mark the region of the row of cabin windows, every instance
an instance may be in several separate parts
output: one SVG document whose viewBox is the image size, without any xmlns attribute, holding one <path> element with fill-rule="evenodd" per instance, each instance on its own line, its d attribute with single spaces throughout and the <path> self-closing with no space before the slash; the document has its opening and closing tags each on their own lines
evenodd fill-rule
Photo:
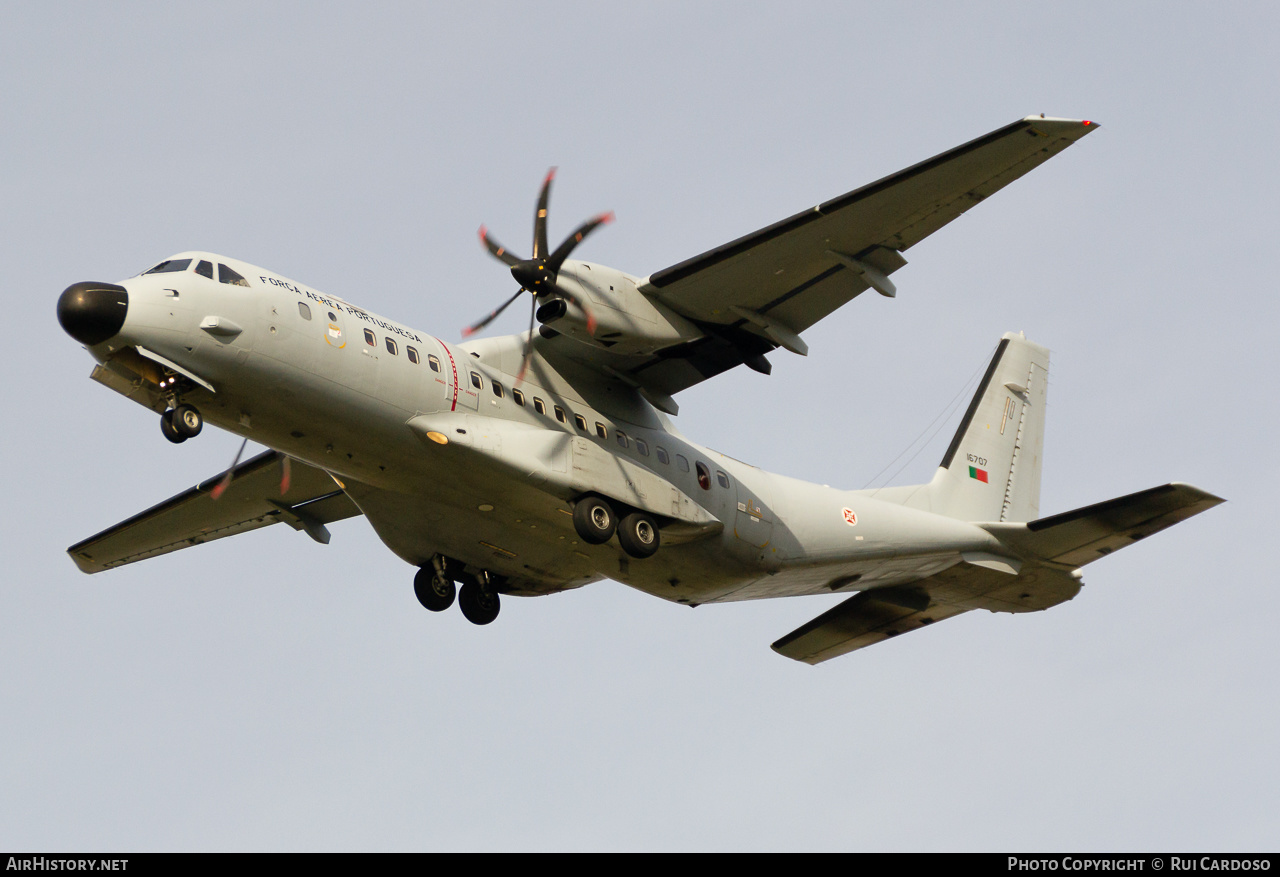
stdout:
<svg viewBox="0 0 1280 877">
<path fill-rule="evenodd" d="M 143 274 L 175 273 L 187 271 L 194 259 L 175 259 L 163 261 Z M 225 284 L 248 287 L 248 283 L 242 275 L 222 263 L 218 263 L 217 268 L 218 281 Z M 210 279 L 214 279 L 214 266 L 212 262 L 207 260 L 200 260 L 194 269 L 195 273 Z"/>
<path fill-rule="evenodd" d="M 406 345 L 406 356 L 412 364 L 420 364 L 421 358 L 417 349 L 411 345 Z M 397 341 L 388 336 L 384 338 L 384 344 L 388 353 L 392 355 L 398 355 L 399 350 Z M 375 333 L 371 330 L 366 328 L 363 333 L 367 346 L 377 347 L 377 341 Z M 436 357 L 429 355 L 430 366 L 433 371 L 440 372 L 439 363 Z M 299 308 L 304 318 L 310 319 L 309 309 L 305 303 L 299 302 Z"/>
<path fill-rule="evenodd" d="M 615 430 L 616 441 L 622 448 L 630 448 L 632 441 L 639 456 L 650 457 L 650 447 L 644 439 L 628 436 L 623 430 Z M 697 462 L 695 466 L 699 485 L 704 491 L 711 488 L 711 472 L 703 462 Z M 574 413 L 573 420 L 576 428 L 583 433 L 590 433 L 586 419 L 580 414 Z M 670 465 L 670 456 L 665 448 L 656 445 L 654 451 L 659 462 L 664 465 Z M 526 396 L 519 388 L 511 388 L 511 395 L 516 404 L 522 407 L 526 406 Z M 533 407 L 538 415 L 547 416 L 547 406 L 542 398 L 534 396 Z M 560 423 L 567 424 L 568 418 L 565 410 L 559 405 L 553 405 L 554 418 Z M 680 454 L 675 454 L 676 464 L 679 471 L 690 472 L 690 464 L 687 458 Z M 722 488 L 730 489 L 730 481 L 726 473 L 716 469 L 716 481 Z M 505 398 L 506 390 L 501 382 L 491 381 L 492 392 L 499 399 Z M 595 433 L 601 440 L 608 440 L 608 428 L 598 420 L 595 424 Z M 483 390 L 483 377 L 473 370 L 470 374 L 471 385 L 478 390 Z M 387 336 L 384 340 L 387 351 L 394 356 L 398 353 L 398 345 L 394 339 Z M 410 361 L 415 364 L 420 362 L 419 352 L 412 346 L 406 344 L 406 352 Z M 437 356 L 428 355 L 428 363 L 431 370 L 438 373 L 442 370 Z M 364 329 L 366 344 L 377 347 L 376 337 L 372 330 Z M 309 309 L 305 303 L 299 302 L 300 311 L 305 319 L 310 319 Z"/>
</svg>

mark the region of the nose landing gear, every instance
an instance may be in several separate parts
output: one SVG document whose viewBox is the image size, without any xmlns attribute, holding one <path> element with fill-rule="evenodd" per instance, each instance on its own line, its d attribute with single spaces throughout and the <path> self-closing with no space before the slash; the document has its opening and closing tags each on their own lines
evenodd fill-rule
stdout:
<svg viewBox="0 0 1280 877">
<path fill-rule="evenodd" d="M 187 404 L 180 404 L 173 408 L 166 410 L 161 416 L 161 430 L 166 439 L 176 444 L 196 436 L 201 432 L 203 425 L 203 418 L 199 411 L 194 406 Z"/>
</svg>

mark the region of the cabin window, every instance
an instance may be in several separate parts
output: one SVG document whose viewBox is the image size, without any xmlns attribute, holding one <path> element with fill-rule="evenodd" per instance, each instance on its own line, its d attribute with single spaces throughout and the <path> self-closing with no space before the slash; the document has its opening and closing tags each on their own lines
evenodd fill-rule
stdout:
<svg viewBox="0 0 1280 877">
<path fill-rule="evenodd" d="M 483 389 L 483 382 L 481 376 L 476 372 L 472 371 L 470 374 L 470 378 L 472 386 L 477 389 Z"/>
<path fill-rule="evenodd" d="M 574 417 L 575 424 L 578 430 L 584 432 L 588 432 L 588 427 L 584 417 L 579 414 L 575 414 Z"/>
<path fill-rule="evenodd" d="M 310 309 L 307 303 L 299 301 L 297 304 L 299 313 L 302 319 L 309 321 L 312 319 Z"/>
<path fill-rule="evenodd" d="M 410 362 L 414 364 L 420 364 L 420 357 L 418 351 L 412 346 L 407 346 L 405 351 Z"/>
<path fill-rule="evenodd" d="M 655 450 L 658 461 L 665 465 L 670 463 L 668 452 L 662 446 L 656 446 Z"/>
<path fill-rule="evenodd" d="M 397 355 L 398 351 L 397 343 L 388 336 L 384 340 L 387 351 L 392 355 Z"/>
<path fill-rule="evenodd" d="M 555 418 L 561 423 L 566 423 L 566 416 L 562 407 L 557 404 L 554 408 Z"/>
<path fill-rule="evenodd" d="M 143 274 L 173 273 L 185 271 L 191 264 L 192 259 L 176 259 L 174 260 L 167 260 L 162 262 L 145 272 Z"/>
<path fill-rule="evenodd" d="M 705 490 L 709 490 L 711 486 L 710 472 L 707 466 L 701 462 L 696 462 L 697 480 L 700 487 Z"/>
<path fill-rule="evenodd" d="M 730 482 L 728 476 L 722 470 L 717 470 L 716 475 L 717 481 L 722 488 L 728 489 L 730 486 Z"/>
<path fill-rule="evenodd" d="M 200 260 L 194 272 L 209 279 L 213 279 L 213 266 L 211 262 L 203 260 Z"/>
<path fill-rule="evenodd" d="M 638 438 L 635 440 L 636 448 L 640 455 L 645 457 L 649 456 L 649 449 L 647 443 L 643 440 Z"/>
<path fill-rule="evenodd" d="M 441 369 L 440 362 L 436 356 L 428 354 L 428 364 L 430 369 L 434 372 L 440 373 Z"/>
<path fill-rule="evenodd" d="M 625 448 L 629 447 L 629 440 L 627 435 L 622 430 L 616 430 L 615 434 L 617 442 L 621 447 Z"/>
<path fill-rule="evenodd" d="M 374 332 L 368 329 L 364 329 L 363 333 L 367 345 L 376 347 L 376 338 Z"/>
<path fill-rule="evenodd" d="M 494 380 L 491 385 L 494 395 L 500 399 L 504 397 L 504 388 L 502 384 Z"/>
<path fill-rule="evenodd" d="M 676 459 L 679 470 L 686 473 L 690 471 L 690 466 L 688 460 L 683 455 L 677 454 Z"/>
<path fill-rule="evenodd" d="M 595 428 L 597 436 L 601 439 L 607 440 L 608 435 L 607 430 L 603 423 L 597 422 L 596 421 Z"/>
<path fill-rule="evenodd" d="M 538 414 L 545 415 L 546 411 L 545 404 L 542 399 L 538 397 L 534 397 L 534 406 L 535 410 Z"/>
<path fill-rule="evenodd" d="M 249 284 L 242 275 L 225 265 L 219 262 L 218 268 L 220 282 L 227 284 L 245 287 L 249 287 Z"/>
<path fill-rule="evenodd" d="M 514 387 L 512 391 L 512 396 L 515 402 L 520 406 L 525 406 L 525 397 L 523 391 Z"/>
</svg>

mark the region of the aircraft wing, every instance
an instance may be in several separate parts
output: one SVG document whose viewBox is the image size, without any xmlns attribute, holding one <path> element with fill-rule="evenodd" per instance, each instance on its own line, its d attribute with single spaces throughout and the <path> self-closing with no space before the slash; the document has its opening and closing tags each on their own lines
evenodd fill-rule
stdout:
<svg viewBox="0 0 1280 877">
<path fill-rule="evenodd" d="M 807 349 L 798 334 L 870 287 L 892 297 L 896 291 L 888 276 L 906 263 L 901 253 L 1095 129 L 1092 122 L 1028 117 L 922 162 L 649 276 L 638 288 L 703 329 L 704 337 L 642 358 L 595 357 L 659 399 L 748 361 L 780 346 L 800 352 Z"/>
<path fill-rule="evenodd" d="M 907 585 L 870 589 L 857 594 L 773 643 L 772 648 L 782 655 L 814 665 L 975 609 L 1005 612 L 1037 611 L 1073 598 L 1080 589 L 1080 579 L 1070 573 L 1041 566 L 1023 567 L 1016 575 L 980 565 L 962 563 Z"/>
<path fill-rule="evenodd" d="M 328 543 L 329 535 L 325 524 L 361 514 L 358 509 L 327 472 L 292 459 L 287 493 L 281 494 L 283 456 L 269 450 L 237 466 L 230 486 L 217 501 L 210 495 L 221 474 L 68 548 L 68 553 L 83 572 L 95 573 L 195 545 L 282 522 L 307 533 L 318 541 Z"/>
</svg>

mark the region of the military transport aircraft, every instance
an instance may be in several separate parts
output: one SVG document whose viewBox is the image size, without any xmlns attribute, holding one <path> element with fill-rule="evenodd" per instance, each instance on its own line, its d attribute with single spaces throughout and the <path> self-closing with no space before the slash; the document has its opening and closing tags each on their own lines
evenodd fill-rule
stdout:
<svg viewBox="0 0 1280 877">
<path fill-rule="evenodd" d="M 596 216 L 553 251 L 547 241 L 548 174 L 537 204 L 531 257 L 519 259 L 481 229 L 482 244 L 509 269 L 532 305 L 529 333 L 453 344 L 245 262 L 205 252 L 182 252 L 121 283 L 81 282 L 63 291 L 57 308 L 60 325 L 96 359 L 93 379 L 156 412 L 165 438 L 179 443 L 199 435 L 205 420 L 272 449 L 68 549 L 82 571 L 97 572 L 280 522 L 327 544 L 329 523 L 363 514 L 388 548 L 417 569 L 414 591 L 427 610 L 442 611 L 457 599 L 468 620 L 485 625 L 498 615 L 500 595 L 537 595 L 576 588 L 606 577 L 683 605 L 845 591 L 853 596 L 772 644 L 784 656 L 814 664 L 970 610 L 1035 612 L 1070 599 L 1081 589 L 1080 567 L 1223 501 L 1192 486 L 1172 483 L 1047 518 L 1038 515 L 1049 353 L 1020 335 L 1005 333 L 930 483 L 869 491 L 838 490 L 769 473 L 694 443 L 672 426 L 677 392 L 740 365 L 768 374 L 770 351 L 807 352 L 803 331 L 868 289 L 892 298 L 904 251 L 1096 128 L 1092 122 L 1030 117 L 645 278 L 568 257 L 585 236 L 612 217 Z"/>
</svg>

